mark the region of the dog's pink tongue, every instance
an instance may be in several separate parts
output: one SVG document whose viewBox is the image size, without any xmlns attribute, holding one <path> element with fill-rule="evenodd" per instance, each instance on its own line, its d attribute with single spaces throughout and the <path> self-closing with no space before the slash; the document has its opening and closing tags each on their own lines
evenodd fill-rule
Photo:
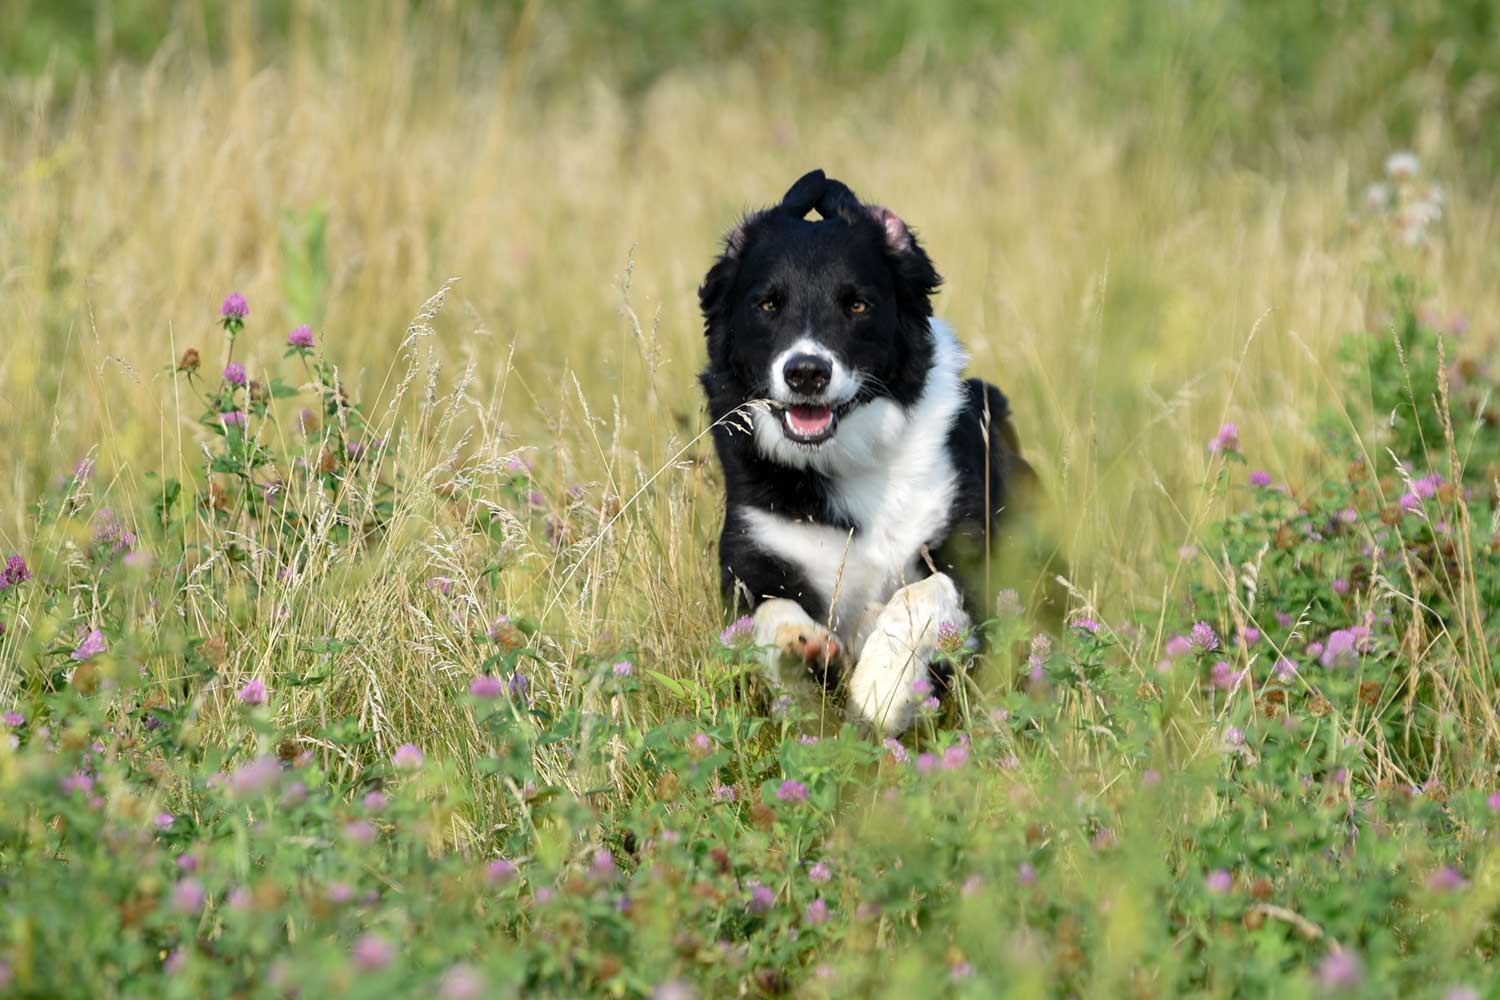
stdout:
<svg viewBox="0 0 1500 1000">
<path fill-rule="evenodd" d="M 826 430 L 833 419 L 832 409 L 825 406 L 790 406 L 788 410 L 789 423 L 796 432 L 804 436 L 815 436 Z"/>
</svg>

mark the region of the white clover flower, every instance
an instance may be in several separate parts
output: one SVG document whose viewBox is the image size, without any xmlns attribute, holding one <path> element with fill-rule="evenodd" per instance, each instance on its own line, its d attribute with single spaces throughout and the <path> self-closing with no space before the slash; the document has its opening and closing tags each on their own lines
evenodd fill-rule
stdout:
<svg viewBox="0 0 1500 1000">
<path fill-rule="evenodd" d="M 1403 150 L 1390 155 L 1385 162 L 1385 169 L 1388 176 L 1395 181 L 1400 182 L 1414 178 L 1419 171 L 1419 161 L 1415 153 L 1408 150 Z"/>
</svg>

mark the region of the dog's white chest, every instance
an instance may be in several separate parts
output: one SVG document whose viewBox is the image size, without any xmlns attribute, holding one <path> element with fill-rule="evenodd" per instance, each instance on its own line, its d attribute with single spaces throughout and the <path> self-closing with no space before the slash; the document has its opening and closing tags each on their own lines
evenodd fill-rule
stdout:
<svg viewBox="0 0 1500 1000">
<path fill-rule="evenodd" d="M 949 523 L 956 479 L 942 437 L 918 433 L 912 436 L 885 467 L 865 470 L 836 480 L 834 503 L 861 526 L 856 532 L 810 521 L 799 521 L 752 506 L 740 511 L 755 544 L 800 570 L 823 603 L 831 609 L 832 628 L 848 641 L 854 641 L 868 614 L 881 608 L 900 587 L 922 578 L 921 551 L 924 545 L 942 536 Z"/>
</svg>

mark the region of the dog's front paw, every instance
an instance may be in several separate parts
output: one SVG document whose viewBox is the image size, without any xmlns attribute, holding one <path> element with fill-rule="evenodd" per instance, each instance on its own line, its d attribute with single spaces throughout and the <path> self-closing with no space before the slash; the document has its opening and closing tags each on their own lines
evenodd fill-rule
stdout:
<svg viewBox="0 0 1500 1000">
<path fill-rule="evenodd" d="M 897 735 L 910 725 L 919 696 L 918 688 L 928 677 L 928 666 L 936 653 L 942 625 L 949 624 L 962 628 L 969 623 L 957 588 L 946 574 L 937 574 L 901 589 L 881 612 L 863 647 L 849 683 L 849 705 L 852 716 L 867 723 L 883 736 Z"/>
<path fill-rule="evenodd" d="M 782 658 L 810 666 L 815 665 L 829 666 L 835 664 L 842 658 L 843 650 L 838 638 L 827 628 L 814 622 L 784 624 L 778 628 L 771 644 Z"/>
<path fill-rule="evenodd" d="M 773 679 L 779 682 L 792 679 L 792 673 L 783 679 L 781 672 L 782 667 L 792 668 L 798 676 L 810 669 L 821 670 L 825 673 L 842 659 L 844 651 L 841 642 L 829 629 L 813 620 L 800 605 L 790 599 L 768 599 L 758 607 L 755 614 L 755 645 L 766 651 L 766 665 Z"/>
</svg>

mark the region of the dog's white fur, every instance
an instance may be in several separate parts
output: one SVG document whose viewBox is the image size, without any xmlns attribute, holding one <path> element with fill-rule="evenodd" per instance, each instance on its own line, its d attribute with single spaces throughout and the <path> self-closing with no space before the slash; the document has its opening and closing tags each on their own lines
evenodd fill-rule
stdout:
<svg viewBox="0 0 1500 1000">
<path fill-rule="evenodd" d="M 898 732 L 908 724 L 916 698 L 913 682 L 926 675 L 940 623 L 968 624 L 954 584 L 943 573 L 918 582 L 922 546 L 945 531 L 957 482 L 945 441 L 964 399 L 963 371 L 967 358 L 948 326 L 933 321 L 934 356 L 921 397 L 908 409 L 882 397 L 852 410 L 830 440 L 813 448 L 787 439 L 773 413 L 755 413 L 755 442 L 765 456 L 784 465 L 815 468 L 830 478 L 834 504 L 861 527 L 857 533 L 826 525 L 794 520 L 768 510 L 746 508 L 742 514 L 752 538 L 762 549 L 799 568 L 831 610 L 827 624 L 858 661 L 850 681 L 851 709 L 885 733 Z M 762 612 L 768 639 L 790 614 L 783 601 L 765 601 L 756 614 L 757 642 L 762 638 Z"/>
<path fill-rule="evenodd" d="M 861 386 L 860 378 L 851 372 L 835 354 L 817 342 L 805 331 L 803 338 L 773 358 L 770 364 L 770 398 L 777 403 L 790 404 L 802 401 L 799 395 L 788 386 L 785 377 L 785 367 L 791 357 L 801 354 L 806 354 L 822 358 L 830 364 L 831 372 L 829 384 L 821 395 L 820 400 L 836 408 L 854 398 Z"/>
<path fill-rule="evenodd" d="M 880 613 L 863 645 L 849 683 L 850 713 L 869 722 L 883 734 L 899 733 L 910 724 L 916 702 L 921 696 L 917 690 L 918 681 L 927 678 L 927 668 L 937 650 L 940 629 L 945 623 L 964 629 L 969 623 L 960 594 L 950 576 L 939 573 L 900 589 Z"/>
</svg>

